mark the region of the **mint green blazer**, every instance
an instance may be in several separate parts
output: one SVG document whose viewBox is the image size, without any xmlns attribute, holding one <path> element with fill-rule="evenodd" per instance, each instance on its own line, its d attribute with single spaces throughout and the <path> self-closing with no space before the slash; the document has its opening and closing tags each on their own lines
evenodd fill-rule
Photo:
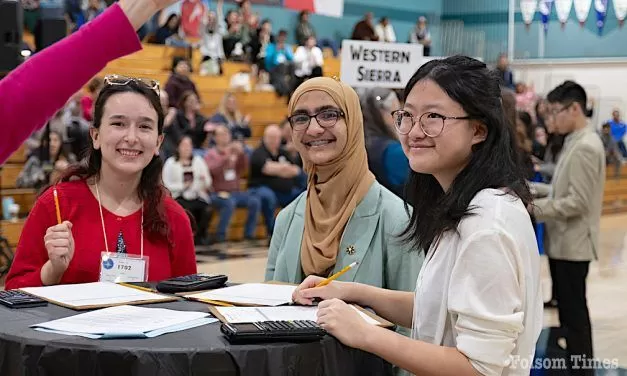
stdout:
<svg viewBox="0 0 627 376">
<path fill-rule="evenodd" d="M 417 277 L 424 259 L 423 253 L 413 249 L 400 239 L 399 235 L 405 228 L 409 220 L 402 200 L 375 181 L 364 198 L 357 206 L 344 231 L 333 274 L 356 260 L 360 263 L 337 279 L 341 281 L 351 281 L 394 290 L 414 291 Z M 306 200 L 306 191 L 280 212 L 277 218 L 270 246 L 265 276 L 266 281 L 278 281 L 297 284 L 303 281 L 300 253 L 304 227 L 304 215 Z"/>
</svg>

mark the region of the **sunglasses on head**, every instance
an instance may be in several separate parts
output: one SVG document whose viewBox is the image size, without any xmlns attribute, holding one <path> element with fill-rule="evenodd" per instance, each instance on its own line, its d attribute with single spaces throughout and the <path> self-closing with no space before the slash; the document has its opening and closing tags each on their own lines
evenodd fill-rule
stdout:
<svg viewBox="0 0 627 376">
<path fill-rule="evenodd" d="M 104 82 L 105 86 L 120 86 L 127 85 L 132 82 L 134 82 L 137 84 L 142 85 L 154 91 L 160 97 L 160 86 L 159 81 L 150 79 L 129 77 L 114 74 L 112 75 L 108 75 L 104 77 Z"/>
</svg>

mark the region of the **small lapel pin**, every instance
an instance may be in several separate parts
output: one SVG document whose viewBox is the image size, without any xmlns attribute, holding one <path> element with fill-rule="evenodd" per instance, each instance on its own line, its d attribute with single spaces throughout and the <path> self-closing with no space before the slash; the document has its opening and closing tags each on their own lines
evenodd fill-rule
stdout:
<svg viewBox="0 0 627 376">
<path fill-rule="evenodd" d="M 354 246 L 352 245 L 348 245 L 350 246 L 347 246 L 345 251 L 348 255 L 352 255 L 351 256 L 355 254 L 355 250 L 356 251 Z"/>
</svg>

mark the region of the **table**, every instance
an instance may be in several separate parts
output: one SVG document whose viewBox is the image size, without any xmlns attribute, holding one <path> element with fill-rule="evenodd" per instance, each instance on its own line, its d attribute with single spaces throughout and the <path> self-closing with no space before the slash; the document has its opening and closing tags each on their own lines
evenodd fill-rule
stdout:
<svg viewBox="0 0 627 376">
<path fill-rule="evenodd" d="M 73 376 L 131 376 L 237 375 L 241 376 L 318 375 L 393 375 L 392 366 L 380 358 L 362 351 L 346 347 L 330 336 L 325 337 L 322 341 L 311 343 L 273 343 L 246 345 L 231 345 L 221 335 L 219 322 L 176 333 L 172 333 L 149 339 L 93 340 L 76 336 L 67 336 L 36 331 L 28 326 L 80 313 L 80 312 L 50 304 L 46 307 L 26 309 L 10 309 L 0 305 L 0 376 Z M 188 311 L 207 311 L 207 306 L 201 303 L 184 301 L 146 305 L 146 306 Z"/>
</svg>

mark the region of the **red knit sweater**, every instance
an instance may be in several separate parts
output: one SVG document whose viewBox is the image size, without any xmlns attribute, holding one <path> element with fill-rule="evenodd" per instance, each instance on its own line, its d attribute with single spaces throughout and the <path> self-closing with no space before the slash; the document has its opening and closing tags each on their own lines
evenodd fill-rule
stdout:
<svg viewBox="0 0 627 376">
<path fill-rule="evenodd" d="M 105 250 L 104 240 L 98 202 L 83 180 L 58 184 L 57 188 L 62 219 L 73 223 L 72 233 L 75 243 L 74 257 L 59 283 L 64 284 L 93 282 L 99 280 L 101 252 Z M 171 234 L 172 246 L 164 239 L 149 241 L 148 233 L 144 232 L 144 256 L 149 256 L 148 269 L 148 281 L 158 281 L 172 277 L 196 273 L 196 262 L 192 231 L 189 219 L 184 210 L 171 197 L 167 197 L 164 204 Z M 52 188 L 48 189 L 37 201 L 26 221 L 17 247 L 14 261 L 6 280 L 6 289 L 41 286 L 40 270 L 48 259 L 43 239 L 47 228 L 56 225 L 56 215 Z M 120 217 L 103 208 L 103 213 L 109 250 L 115 253 L 118 234 L 122 232 L 128 254 L 140 255 L 140 236 L 141 210 L 125 217 Z"/>
</svg>

